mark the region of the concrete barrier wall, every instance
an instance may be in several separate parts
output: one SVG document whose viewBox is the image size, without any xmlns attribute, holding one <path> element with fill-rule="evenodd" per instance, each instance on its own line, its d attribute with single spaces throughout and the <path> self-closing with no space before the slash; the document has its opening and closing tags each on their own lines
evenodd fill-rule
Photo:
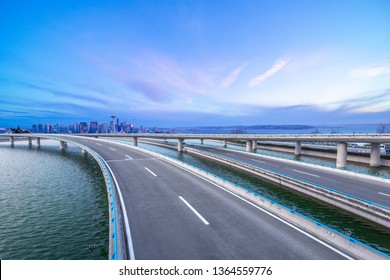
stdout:
<svg viewBox="0 0 390 280">
<path fill-rule="evenodd" d="M 390 228 L 390 209 L 385 209 L 368 201 L 363 201 L 345 194 L 338 193 L 329 189 L 325 189 L 320 186 L 298 180 L 285 176 L 251 165 L 216 156 L 216 155 L 198 151 L 193 149 L 187 148 L 186 151 L 190 153 L 216 161 L 226 165 L 231 166 L 255 175 L 272 182 L 292 189 L 328 203 L 375 222 L 383 226 Z"/>
<path fill-rule="evenodd" d="M 303 230 L 315 236 L 320 240 L 323 240 L 348 253 L 359 259 L 390 259 L 390 256 L 387 255 L 364 244 L 356 240 L 326 226 L 295 211 L 277 203 L 258 194 L 210 173 L 172 158 L 166 156 L 152 151 L 122 143 L 119 141 L 114 141 L 119 144 L 147 153 L 162 159 L 193 173 L 199 175 L 224 188 L 234 194 L 246 200 L 263 211 L 265 211 L 276 217 L 282 218 L 283 222 L 292 224 L 297 230 Z M 104 141 L 110 142 L 110 140 L 101 140 Z"/>
<path fill-rule="evenodd" d="M 348 211 L 354 214 L 365 218 L 379 224 L 390 228 L 390 209 L 385 209 L 369 201 L 362 200 L 343 193 L 340 193 L 331 189 L 315 184 L 309 183 L 286 176 L 248 164 L 242 163 L 212 154 L 195 150 L 190 148 L 186 148 L 186 152 L 195 154 L 199 156 L 207 158 L 225 165 L 231 166 L 260 177 L 269 181 L 289 188 L 343 209 Z M 144 143 L 161 146 L 167 148 L 174 149 L 173 146 L 161 143 L 142 141 Z M 366 177 L 370 175 L 358 174 L 356 176 Z M 349 172 L 347 171 L 335 169 L 334 171 L 341 172 Z M 379 178 L 373 177 L 372 179 L 379 180 Z M 326 167 L 318 167 L 320 168 L 329 169 Z M 287 159 L 279 159 L 283 161 Z"/>
</svg>

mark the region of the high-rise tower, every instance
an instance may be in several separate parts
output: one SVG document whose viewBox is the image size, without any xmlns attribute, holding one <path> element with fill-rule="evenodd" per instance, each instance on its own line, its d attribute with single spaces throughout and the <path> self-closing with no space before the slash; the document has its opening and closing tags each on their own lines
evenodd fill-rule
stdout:
<svg viewBox="0 0 390 280">
<path fill-rule="evenodd" d="M 115 120 L 116 116 L 111 116 L 112 120 L 113 133 L 115 133 Z"/>
</svg>

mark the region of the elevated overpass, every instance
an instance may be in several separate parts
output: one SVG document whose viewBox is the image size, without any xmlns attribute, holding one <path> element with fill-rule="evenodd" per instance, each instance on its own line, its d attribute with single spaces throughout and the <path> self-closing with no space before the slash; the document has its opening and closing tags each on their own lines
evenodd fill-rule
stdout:
<svg viewBox="0 0 390 280">
<path fill-rule="evenodd" d="M 283 135 L 277 134 L 275 135 L 269 134 L 189 134 L 151 134 L 145 133 L 141 134 L 83 134 L 80 136 L 95 137 L 132 137 L 135 146 L 137 146 L 137 140 L 143 138 L 168 139 L 177 139 L 177 148 L 180 153 L 183 149 L 183 142 L 185 139 L 214 140 L 223 140 L 225 148 L 228 141 L 246 141 L 246 152 L 252 152 L 256 149 L 258 141 L 272 141 L 295 142 L 295 155 L 301 155 L 301 147 L 302 142 L 308 142 L 337 143 L 337 153 L 336 166 L 339 168 L 345 168 L 347 163 L 347 143 L 370 143 L 370 166 L 375 167 L 380 166 L 380 145 L 390 143 L 390 134 L 289 134 Z"/>
<path fill-rule="evenodd" d="M 387 258 L 389 257 L 351 238 L 305 218 L 287 208 L 254 196 L 248 200 L 246 191 L 236 194 L 236 188 L 223 181 L 218 183 L 200 172 L 186 168 L 168 160 L 131 147 L 99 139 L 64 135 L 35 135 L 12 135 L 12 141 L 19 137 L 25 138 L 31 146 L 34 137 L 37 145 L 41 145 L 41 139 L 52 139 L 60 141 L 60 149 L 66 149 L 67 143 L 77 144 L 83 152 L 97 155 L 108 169 L 108 175 L 111 179 L 112 188 L 117 189 L 121 194 L 123 205 L 117 205 L 121 210 L 126 235 L 123 239 L 127 244 L 127 258 L 136 259 L 332 259 L 355 258 Z M 256 205 L 256 201 L 267 204 L 271 211 L 279 211 L 277 215 Z M 113 217 L 110 222 L 118 221 L 119 217 Z M 294 219 L 299 222 L 299 227 L 295 225 Z M 308 227 L 312 230 L 303 230 Z"/>
</svg>

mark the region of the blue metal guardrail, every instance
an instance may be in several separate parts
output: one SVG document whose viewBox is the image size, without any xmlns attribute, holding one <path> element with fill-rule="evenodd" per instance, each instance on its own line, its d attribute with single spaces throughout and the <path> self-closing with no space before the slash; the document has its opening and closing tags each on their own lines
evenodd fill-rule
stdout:
<svg viewBox="0 0 390 280">
<path fill-rule="evenodd" d="M 113 182 L 111 178 L 111 175 L 107 167 L 105 162 L 101 156 L 93 150 L 86 146 L 82 144 L 75 142 L 59 138 L 53 137 L 46 137 L 49 139 L 61 141 L 65 141 L 73 144 L 87 151 L 97 162 L 101 168 L 104 176 L 107 189 L 110 215 L 108 216 L 112 217 L 110 221 L 110 227 L 112 230 L 110 238 L 109 236 L 109 241 L 112 245 L 112 251 L 108 258 L 111 260 L 118 260 L 118 237 L 117 239 L 118 234 L 117 229 L 118 231 L 118 223 L 116 207 L 114 191 L 113 186 Z"/>
</svg>

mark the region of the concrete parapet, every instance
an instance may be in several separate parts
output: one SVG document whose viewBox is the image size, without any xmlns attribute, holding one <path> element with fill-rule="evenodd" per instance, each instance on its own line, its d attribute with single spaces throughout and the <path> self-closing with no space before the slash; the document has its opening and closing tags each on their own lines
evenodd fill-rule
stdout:
<svg viewBox="0 0 390 280">
<path fill-rule="evenodd" d="M 204 152 L 202 152 L 192 149 L 187 149 L 187 152 L 195 154 L 239 169 L 255 175 L 274 183 L 287 187 L 315 198 L 343 209 L 377 223 L 390 229 L 390 210 L 382 208 L 379 206 L 372 203 L 357 199 L 350 196 L 338 193 L 322 187 L 295 179 L 263 169 L 259 167 L 218 156 Z"/>
</svg>

